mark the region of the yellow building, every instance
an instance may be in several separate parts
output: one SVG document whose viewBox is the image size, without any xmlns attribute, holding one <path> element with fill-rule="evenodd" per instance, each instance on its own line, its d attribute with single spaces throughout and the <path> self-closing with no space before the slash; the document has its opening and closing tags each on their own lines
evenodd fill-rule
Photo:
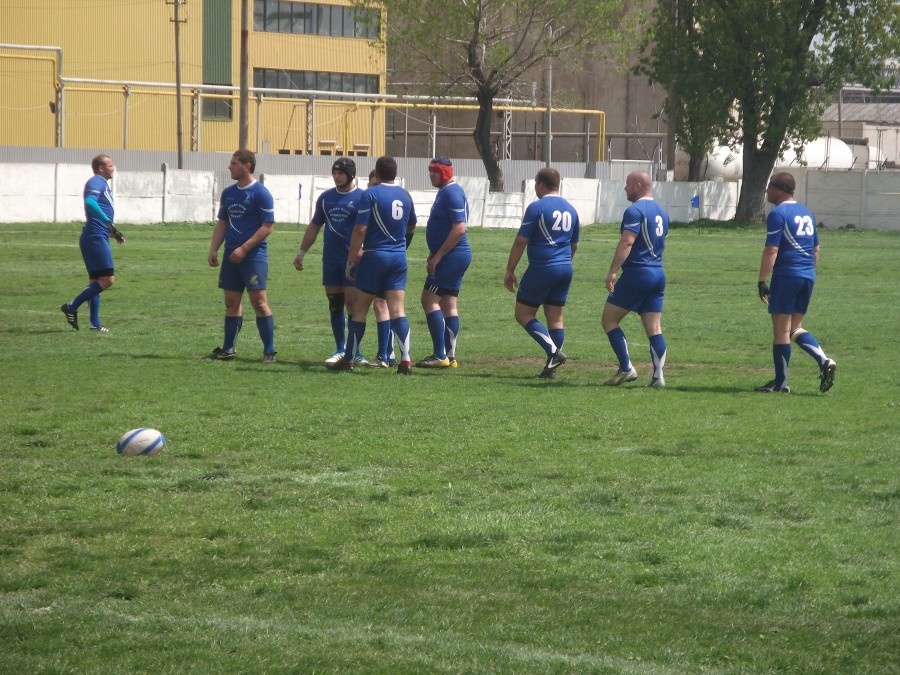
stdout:
<svg viewBox="0 0 900 675">
<path fill-rule="evenodd" d="M 238 144 L 242 4 L 248 4 L 249 147 L 259 153 L 339 153 L 378 154 L 383 152 L 384 108 L 365 105 L 366 96 L 385 93 L 386 55 L 369 39 L 382 29 L 382 16 L 360 14 L 345 0 L 298 2 L 291 0 L 25 0 L 0 3 L 0 145 L 149 150 L 176 150 L 179 143 L 177 80 L 181 79 L 181 145 L 184 151 L 231 152 Z M 180 58 L 176 59 L 176 10 L 181 20 L 177 26 Z"/>
</svg>

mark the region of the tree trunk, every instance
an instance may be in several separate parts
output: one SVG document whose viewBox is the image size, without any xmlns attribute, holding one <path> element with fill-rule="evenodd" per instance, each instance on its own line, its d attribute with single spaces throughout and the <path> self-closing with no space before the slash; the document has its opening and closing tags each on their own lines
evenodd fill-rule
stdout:
<svg viewBox="0 0 900 675">
<path fill-rule="evenodd" d="M 502 192 L 504 188 L 504 177 L 491 140 L 491 132 L 493 113 L 493 92 L 483 89 L 479 89 L 476 94 L 479 102 L 479 109 L 473 135 L 476 148 L 483 162 L 489 181 L 491 192 Z"/>
<path fill-rule="evenodd" d="M 688 168 L 688 182 L 697 182 L 702 181 L 701 170 L 706 159 L 706 155 L 698 155 L 693 154 L 689 155 Z"/>
<path fill-rule="evenodd" d="M 745 144 L 743 158 L 743 177 L 740 195 L 734 219 L 738 221 L 759 224 L 765 224 L 765 189 L 775 164 L 775 156 L 768 154 L 764 154 L 755 148 L 748 148 Z"/>
</svg>

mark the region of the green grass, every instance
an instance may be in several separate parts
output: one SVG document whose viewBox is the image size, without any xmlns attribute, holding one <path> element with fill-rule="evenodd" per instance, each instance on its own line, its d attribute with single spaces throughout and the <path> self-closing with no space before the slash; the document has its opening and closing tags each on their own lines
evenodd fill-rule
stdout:
<svg viewBox="0 0 900 675">
<path fill-rule="evenodd" d="M 109 336 L 70 331 L 57 307 L 85 284 L 77 244 L 79 225 L 0 225 L 5 292 L 0 316 L 0 672 L 626 672 L 898 672 L 898 601 L 898 330 L 900 238 L 896 232 L 824 232 L 819 280 L 807 326 L 838 364 L 836 388 L 821 396 L 814 361 L 795 347 L 789 396 L 754 394 L 751 387 L 771 379 L 771 327 L 755 283 L 764 236 L 759 228 L 673 228 L 667 248 L 667 390 L 649 390 L 648 343 L 635 316 L 623 324 L 642 379 L 617 389 L 599 386 L 617 367 L 599 324 L 604 276 L 618 235 L 614 225 L 585 228 L 567 313 L 566 363 L 556 381 L 536 380 L 543 353 L 513 320 L 513 297 L 501 285 L 512 232 L 472 231 L 475 258 L 461 296 L 460 369 L 402 378 L 382 370 L 333 375 L 321 366 L 333 347 L 316 264 L 299 274 L 290 266 L 301 232 L 282 225 L 270 239 L 270 293 L 279 363 L 264 367 L 250 307 L 234 363 L 202 360 L 221 341 L 223 306 L 214 271 L 205 262 L 211 227 L 199 225 L 129 227 L 127 245 L 115 248 L 118 282 L 102 299 Z M 417 295 L 424 278 L 424 235 L 411 246 L 410 313 L 414 359 L 432 351 Z M 122 458 L 114 450 L 118 435 L 138 425 L 162 429 L 170 445 L 155 458 Z M 370 324 L 363 351 L 372 356 L 375 331 Z"/>
</svg>

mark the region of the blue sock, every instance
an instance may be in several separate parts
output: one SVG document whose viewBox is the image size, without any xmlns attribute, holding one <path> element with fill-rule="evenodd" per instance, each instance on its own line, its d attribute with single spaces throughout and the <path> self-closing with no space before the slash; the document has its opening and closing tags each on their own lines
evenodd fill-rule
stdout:
<svg viewBox="0 0 900 675">
<path fill-rule="evenodd" d="M 828 358 L 812 334 L 805 330 L 795 337 L 795 341 L 804 351 L 814 358 L 820 368 Z"/>
<path fill-rule="evenodd" d="M 775 369 L 775 385 L 781 387 L 787 385 L 789 365 L 791 354 L 791 344 L 773 344 L 773 357 Z"/>
<path fill-rule="evenodd" d="M 336 349 L 340 351 L 344 351 L 346 347 L 345 337 L 346 325 L 345 315 L 343 311 L 330 313 L 330 321 L 333 334 L 335 341 Z"/>
<path fill-rule="evenodd" d="M 440 359 L 446 358 L 445 337 L 445 320 L 442 311 L 439 309 L 426 314 L 426 320 L 433 344 L 433 353 Z"/>
<path fill-rule="evenodd" d="M 653 372 L 652 379 L 657 380 L 663 377 L 663 369 L 665 364 L 667 347 L 663 334 L 649 336 L 651 361 L 653 365 Z"/>
<path fill-rule="evenodd" d="M 81 304 L 100 294 L 102 292 L 102 288 L 98 282 L 95 280 L 89 283 L 73 301 L 68 304 L 71 311 L 76 312 Z"/>
<path fill-rule="evenodd" d="M 350 319 L 348 323 L 348 330 L 345 354 L 346 359 L 352 360 L 359 351 L 361 342 L 366 330 L 366 322 L 358 322 Z"/>
<path fill-rule="evenodd" d="M 549 358 L 556 350 L 556 346 L 554 342 L 551 338 L 548 329 L 538 320 L 535 318 L 529 321 L 524 327 L 526 331 L 544 350 Z"/>
<path fill-rule="evenodd" d="M 631 370 L 632 366 L 628 350 L 627 343 L 624 333 L 619 326 L 607 333 L 607 337 L 618 360 L 620 370 L 627 372 Z"/>
<path fill-rule="evenodd" d="M 272 314 L 264 317 L 256 317 L 256 323 L 260 338 L 263 344 L 263 349 L 264 353 L 271 353 L 275 352 L 274 345 L 274 320 Z"/>
<path fill-rule="evenodd" d="M 407 316 L 402 316 L 391 320 L 392 331 L 395 335 L 401 351 L 400 362 L 411 362 L 410 349 L 410 325 Z"/>
<path fill-rule="evenodd" d="M 561 350 L 564 342 L 564 328 L 557 328 L 555 329 L 549 329 L 548 332 L 550 337 L 558 349 Z"/>
<path fill-rule="evenodd" d="M 97 294 L 89 299 L 88 301 L 90 312 L 90 322 L 93 327 L 101 327 L 100 312 L 100 307 L 101 295 Z"/>
<path fill-rule="evenodd" d="M 383 360 L 388 361 L 392 351 L 391 342 L 391 325 L 390 320 L 378 321 L 376 325 L 377 335 L 377 356 Z"/>
<path fill-rule="evenodd" d="M 223 351 L 234 351 L 236 340 L 242 326 L 242 316 L 225 316 Z"/>
<path fill-rule="evenodd" d="M 447 355 L 452 358 L 455 358 L 456 352 L 456 345 L 460 327 L 460 320 L 458 315 L 445 317 L 445 346 Z"/>
</svg>

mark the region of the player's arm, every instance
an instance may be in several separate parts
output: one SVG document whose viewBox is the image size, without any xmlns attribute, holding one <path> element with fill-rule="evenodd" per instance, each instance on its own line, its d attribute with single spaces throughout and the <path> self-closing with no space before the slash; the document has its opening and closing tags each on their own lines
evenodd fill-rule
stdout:
<svg viewBox="0 0 900 675">
<path fill-rule="evenodd" d="M 766 245 L 763 251 L 760 264 L 760 269 L 758 277 L 758 291 L 760 298 L 764 303 L 768 304 L 770 294 L 767 281 L 774 267 L 778 252 L 778 247 Z"/>
<path fill-rule="evenodd" d="M 617 273 L 629 255 L 636 239 L 636 233 L 626 229 L 622 233 L 614 254 L 605 283 L 608 291 L 613 293 Z"/>
<path fill-rule="evenodd" d="M 125 237 L 115 226 L 113 221 L 102 209 L 96 199 L 93 195 L 89 195 L 84 198 L 84 203 L 86 212 L 108 226 L 108 234 L 121 244 L 125 242 Z"/>
<path fill-rule="evenodd" d="M 361 253 L 367 230 L 367 224 L 363 223 L 357 223 L 354 227 L 349 246 L 348 258 L 345 269 L 345 275 L 351 280 L 355 279 L 355 274 L 358 261 Z"/>
<path fill-rule="evenodd" d="M 318 223 L 310 222 L 307 226 L 299 248 L 293 264 L 298 271 L 303 271 L 303 259 L 305 255 L 314 243 L 323 225 L 322 223 Z"/>
<path fill-rule="evenodd" d="M 514 292 L 518 284 L 517 279 L 515 274 L 515 270 L 529 242 L 529 239 L 520 235 L 517 235 L 511 247 L 504 277 L 504 285 L 510 292 Z"/>
<path fill-rule="evenodd" d="M 429 274 L 433 274 L 437 265 L 443 258 L 448 253 L 456 246 L 465 234 L 466 230 L 466 224 L 463 220 L 452 224 L 445 241 L 435 253 L 428 256 L 427 265 L 427 270 Z"/>
<path fill-rule="evenodd" d="M 208 258 L 208 262 L 211 267 L 215 267 L 218 266 L 218 258 L 217 253 L 224 240 L 227 223 L 221 219 L 217 219 L 217 221 L 213 231 Z"/>
<path fill-rule="evenodd" d="M 232 251 L 229 257 L 232 263 L 240 263 L 246 256 L 251 251 L 260 245 L 271 233 L 274 228 L 274 222 L 266 222 L 261 224 L 250 238 Z"/>
</svg>

